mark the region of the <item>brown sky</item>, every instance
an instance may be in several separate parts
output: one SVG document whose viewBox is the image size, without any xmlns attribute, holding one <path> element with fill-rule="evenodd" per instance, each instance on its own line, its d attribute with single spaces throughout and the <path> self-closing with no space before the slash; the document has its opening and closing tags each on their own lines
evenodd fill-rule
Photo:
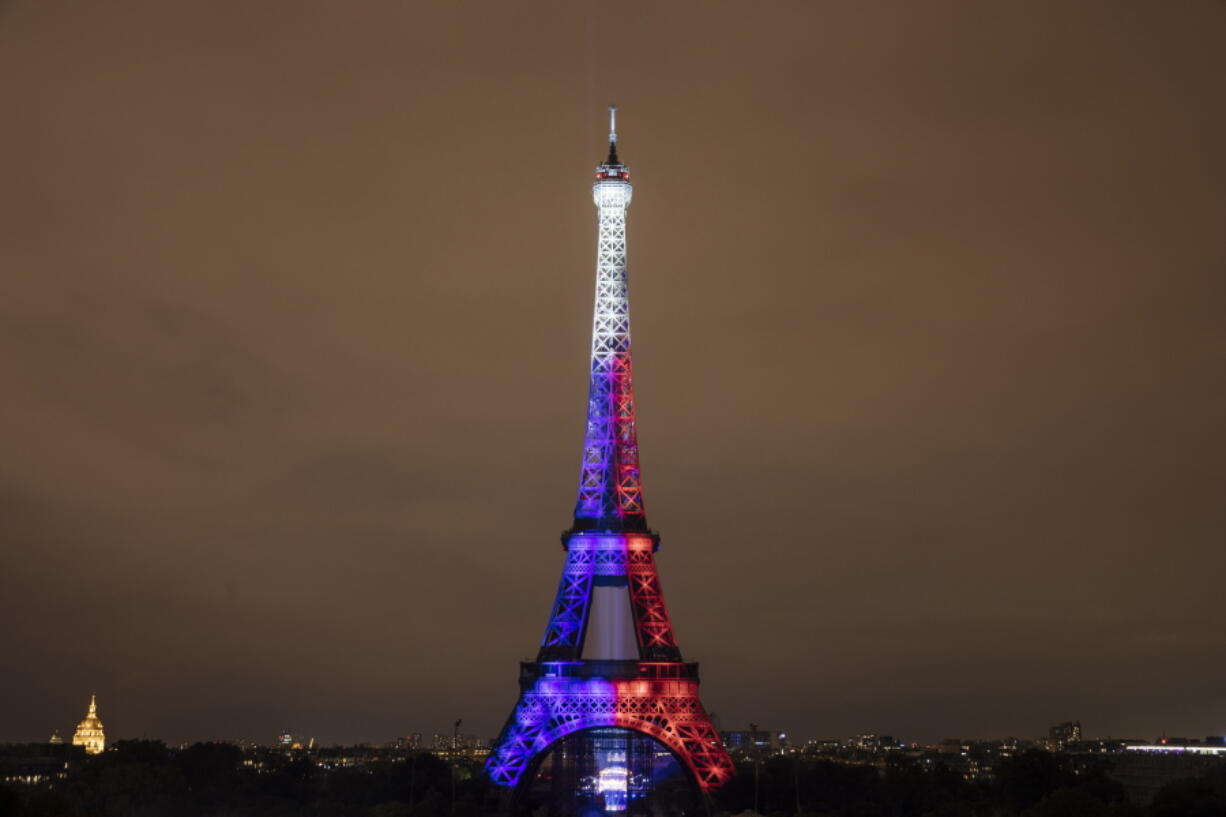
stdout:
<svg viewBox="0 0 1226 817">
<path fill-rule="evenodd" d="M 1205 0 L 994 2 L 146 2 L 0 4 L 0 661 L 0 741 L 40 739 L 73 726 L 94 691 L 111 736 L 269 739 L 281 728 L 344 743 L 451 727 L 492 736 L 515 701 L 517 660 L 534 654 L 554 591 L 579 463 L 594 254 L 590 175 L 603 153 L 604 105 L 620 103 L 623 153 L 637 184 L 630 229 L 640 428 L 649 519 L 664 536 L 660 569 L 685 654 L 703 662 L 705 700 L 729 729 L 749 723 L 823 737 L 874 729 L 914 739 L 1039 734 L 1055 721 L 1080 717 L 1091 735 L 1226 733 L 1226 542 L 1226 3 Z"/>
</svg>

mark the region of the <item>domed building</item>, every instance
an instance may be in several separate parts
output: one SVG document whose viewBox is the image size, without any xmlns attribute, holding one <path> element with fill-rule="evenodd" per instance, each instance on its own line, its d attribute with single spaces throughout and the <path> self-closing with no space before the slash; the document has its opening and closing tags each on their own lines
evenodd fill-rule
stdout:
<svg viewBox="0 0 1226 817">
<path fill-rule="evenodd" d="M 97 715 L 96 696 L 91 695 L 91 700 L 86 717 L 78 725 L 72 740 L 72 746 L 83 746 L 87 754 L 100 754 L 105 748 L 105 739 L 103 725 Z"/>
</svg>

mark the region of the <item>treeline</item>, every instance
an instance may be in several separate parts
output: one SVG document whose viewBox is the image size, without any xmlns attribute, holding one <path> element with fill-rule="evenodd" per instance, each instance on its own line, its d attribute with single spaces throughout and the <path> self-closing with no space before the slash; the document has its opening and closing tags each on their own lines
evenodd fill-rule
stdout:
<svg viewBox="0 0 1226 817">
<path fill-rule="evenodd" d="M 1226 817 L 1226 766 L 1200 778 L 1173 783 L 1162 790 L 1151 806 L 1140 808 L 1127 805 L 1122 787 L 1105 775 L 1106 757 L 1101 768 L 1081 768 L 1075 773 L 1069 758 L 1035 749 L 1003 761 L 995 768 L 992 780 L 968 781 L 945 767 L 925 768 L 904 759 L 884 768 L 840 764 L 829 761 L 780 756 L 763 760 L 755 771 L 754 764 L 738 764 L 738 775 L 712 798 L 714 810 L 735 815 L 750 809 L 771 817 L 969 817 Z"/>
<path fill-rule="evenodd" d="M 326 768 L 304 755 L 288 757 L 272 752 L 256 756 L 262 769 L 243 764 L 250 757 L 235 745 L 203 742 L 182 750 L 170 750 L 160 741 L 130 740 L 117 742 L 107 752 L 86 759 L 67 779 L 37 791 L 0 790 L 0 817 L 298 817 L 477 817 L 487 812 L 485 783 L 472 767 L 460 766 L 455 770 L 453 803 L 453 769 L 435 756 L 425 752 L 402 760 L 370 763 L 350 768 Z"/>
<path fill-rule="evenodd" d="M 80 763 L 67 778 L 47 787 L 0 788 L 0 817 L 475 817 L 493 813 L 495 800 L 478 767 L 462 765 L 454 769 L 429 753 L 403 759 L 367 762 L 357 767 L 327 768 L 327 757 L 285 756 L 274 752 L 247 754 L 229 744 L 197 744 L 183 750 L 170 750 L 158 741 L 120 741 L 109 751 Z M 844 765 L 810 758 L 776 757 L 740 767 L 738 776 L 704 804 L 711 815 L 738 814 L 753 810 L 768 817 L 1116 817 L 1226 817 L 1226 767 L 1166 787 L 1147 809 L 1127 806 L 1121 788 L 1100 770 L 1082 768 L 1074 774 L 1067 758 L 1033 750 L 1000 763 L 991 781 L 970 782 L 942 767 L 926 769 L 907 761 L 884 768 Z"/>
</svg>

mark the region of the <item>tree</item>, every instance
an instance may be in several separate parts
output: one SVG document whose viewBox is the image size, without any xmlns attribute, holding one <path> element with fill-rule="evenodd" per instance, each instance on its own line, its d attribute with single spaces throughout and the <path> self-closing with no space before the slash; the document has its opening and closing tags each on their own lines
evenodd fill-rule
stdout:
<svg viewBox="0 0 1226 817">
<path fill-rule="evenodd" d="M 1200 777 L 1170 783 L 1159 792 L 1150 808 L 1151 817 L 1220 817 L 1226 813 L 1226 768 L 1218 767 L 1210 770 Z"/>
</svg>

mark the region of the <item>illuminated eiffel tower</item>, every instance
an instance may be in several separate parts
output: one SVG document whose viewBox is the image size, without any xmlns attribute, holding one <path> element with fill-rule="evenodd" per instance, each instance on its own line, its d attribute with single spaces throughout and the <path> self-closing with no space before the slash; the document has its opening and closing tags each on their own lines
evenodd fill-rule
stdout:
<svg viewBox="0 0 1226 817">
<path fill-rule="evenodd" d="M 660 538 L 646 525 L 635 426 L 627 269 L 626 214 L 633 192 L 627 167 L 618 159 L 615 108 L 610 109 L 609 157 L 597 168 L 593 194 L 599 215 L 595 305 L 586 433 L 573 526 L 561 537 L 567 555 L 559 588 L 536 662 L 521 663 L 520 697 L 485 766 L 492 781 L 504 787 L 530 786 L 544 758 L 562 741 L 573 741 L 586 730 L 623 749 L 596 751 L 590 775 L 574 784 L 605 793 L 605 810 L 621 812 L 635 795 L 635 770 L 616 767 L 632 743 L 616 744 L 621 729 L 624 741 L 644 743 L 644 735 L 667 749 L 703 793 L 726 782 L 735 770 L 699 698 L 698 664 L 683 661 L 666 607 L 654 559 Z"/>
</svg>

